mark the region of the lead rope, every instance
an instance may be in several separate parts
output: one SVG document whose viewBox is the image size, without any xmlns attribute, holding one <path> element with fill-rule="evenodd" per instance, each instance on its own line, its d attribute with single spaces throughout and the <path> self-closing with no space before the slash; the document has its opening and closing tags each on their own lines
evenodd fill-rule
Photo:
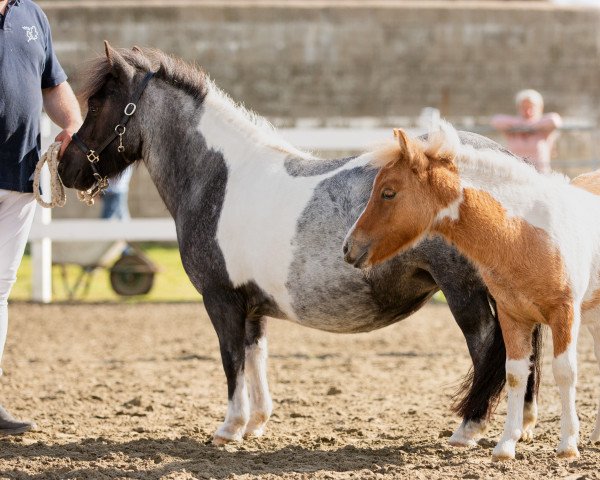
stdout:
<svg viewBox="0 0 600 480">
<path fill-rule="evenodd" d="M 41 157 L 36 166 L 34 174 L 33 187 L 35 199 L 39 205 L 45 208 L 63 207 L 66 202 L 66 196 L 63 184 L 58 173 L 59 155 L 61 143 L 55 141 Z M 50 173 L 51 198 L 50 202 L 44 201 L 40 193 L 40 187 L 39 189 L 41 171 L 44 163 L 47 163 Z M 94 204 L 94 198 L 97 193 L 93 192 L 93 188 L 86 191 L 78 191 L 77 194 L 78 199 L 90 206 Z"/>
<path fill-rule="evenodd" d="M 58 173 L 59 155 L 61 143 L 55 141 L 43 155 L 38 162 L 35 169 L 33 183 L 33 189 L 35 198 L 40 206 L 46 208 L 63 207 L 66 202 L 66 197 L 64 187 Z M 50 173 L 51 197 L 50 202 L 44 201 L 40 193 L 40 175 L 44 163 L 47 163 Z"/>
</svg>

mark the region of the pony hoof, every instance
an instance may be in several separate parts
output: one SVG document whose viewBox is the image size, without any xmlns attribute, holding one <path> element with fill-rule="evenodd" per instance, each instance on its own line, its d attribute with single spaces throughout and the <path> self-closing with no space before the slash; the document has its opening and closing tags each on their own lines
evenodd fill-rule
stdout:
<svg viewBox="0 0 600 480">
<path fill-rule="evenodd" d="M 561 459 L 575 459 L 579 457 L 579 452 L 577 448 L 572 447 L 568 447 L 563 450 L 558 450 L 556 456 Z"/>
</svg>

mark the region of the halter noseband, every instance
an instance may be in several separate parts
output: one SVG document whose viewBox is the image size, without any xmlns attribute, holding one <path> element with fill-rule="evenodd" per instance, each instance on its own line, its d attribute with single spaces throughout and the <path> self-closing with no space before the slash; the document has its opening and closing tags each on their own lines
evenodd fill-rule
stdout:
<svg viewBox="0 0 600 480">
<path fill-rule="evenodd" d="M 154 72 L 148 72 L 145 76 L 135 92 L 130 102 L 125 106 L 123 115 L 114 130 L 98 149 L 95 150 L 88 147 L 84 141 L 80 138 L 78 132 L 72 135 L 72 139 L 77 146 L 86 156 L 90 164 L 95 179 L 95 183 L 90 190 L 90 197 L 93 198 L 105 190 L 108 186 L 108 178 L 100 174 L 96 165 L 100 160 L 100 154 L 119 136 L 119 144 L 116 150 L 123 155 L 125 149 L 123 142 L 123 136 L 126 131 L 125 125 L 127 124 L 137 109 L 137 104 L 152 77 L 154 76 Z"/>
</svg>

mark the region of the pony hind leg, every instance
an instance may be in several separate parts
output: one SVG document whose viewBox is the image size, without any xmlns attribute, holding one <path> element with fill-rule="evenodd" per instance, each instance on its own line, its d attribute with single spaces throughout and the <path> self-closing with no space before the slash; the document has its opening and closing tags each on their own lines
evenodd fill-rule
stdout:
<svg viewBox="0 0 600 480">
<path fill-rule="evenodd" d="M 450 309 L 465 338 L 473 364 L 473 369 L 459 387 L 453 409 L 463 419 L 448 441 L 451 445 L 459 447 L 475 446 L 485 432 L 491 412 L 496 404 L 504 386 L 505 378 L 504 365 L 505 349 L 501 331 L 496 315 L 490 304 L 487 290 L 474 268 L 463 259 L 448 265 L 442 265 L 439 269 L 437 263 L 431 265 L 432 275 L 445 295 Z"/>
<path fill-rule="evenodd" d="M 507 414 L 503 434 L 494 449 L 492 455 L 493 460 L 507 460 L 515 458 L 516 445 L 523 435 L 523 416 L 526 390 L 531 368 L 532 342 L 534 324 L 517 320 L 504 308 L 498 305 L 498 314 L 506 347 L 506 379 L 508 394 Z"/>
<path fill-rule="evenodd" d="M 265 427 L 272 413 L 272 400 L 269 391 L 267 375 L 267 362 L 268 352 L 266 330 L 267 320 L 265 316 L 258 318 L 250 318 L 246 320 L 245 351 L 245 370 L 248 383 L 250 404 L 250 417 L 243 436 L 251 436 L 258 437 L 263 435 Z"/>
<path fill-rule="evenodd" d="M 205 306 L 218 336 L 223 366 L 227 380 L 228 394 L 228 406 L 226 416 L 223 423 L 214 434 L 213 443 L 219 445 L 234 441 L 241 441 L 249 418 L 249 401 L 244 372 L 245 352 L 245 313 L 240 307 L 239 299 L 234 299 L 230 302 L 226 295 L 212 295 L 205 292 L 204 297 Z"/>
</svg>

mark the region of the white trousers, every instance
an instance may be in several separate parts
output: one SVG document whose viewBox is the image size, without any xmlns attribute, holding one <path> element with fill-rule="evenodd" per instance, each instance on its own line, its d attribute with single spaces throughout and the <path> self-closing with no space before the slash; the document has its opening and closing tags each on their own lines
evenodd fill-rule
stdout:
<svg viewBox="0 0 600 480">
<path fill-rule="evenodd" d="M 12 287 L 16 280 L 17 271 L 23 255 L 33 219 L 36 203 L 32 193 L 22 193 L 0 189 L 0 362 L 1 360 L 7 335 L 8 321 L 8 309 L 7 302 Z"/>
</svg>

